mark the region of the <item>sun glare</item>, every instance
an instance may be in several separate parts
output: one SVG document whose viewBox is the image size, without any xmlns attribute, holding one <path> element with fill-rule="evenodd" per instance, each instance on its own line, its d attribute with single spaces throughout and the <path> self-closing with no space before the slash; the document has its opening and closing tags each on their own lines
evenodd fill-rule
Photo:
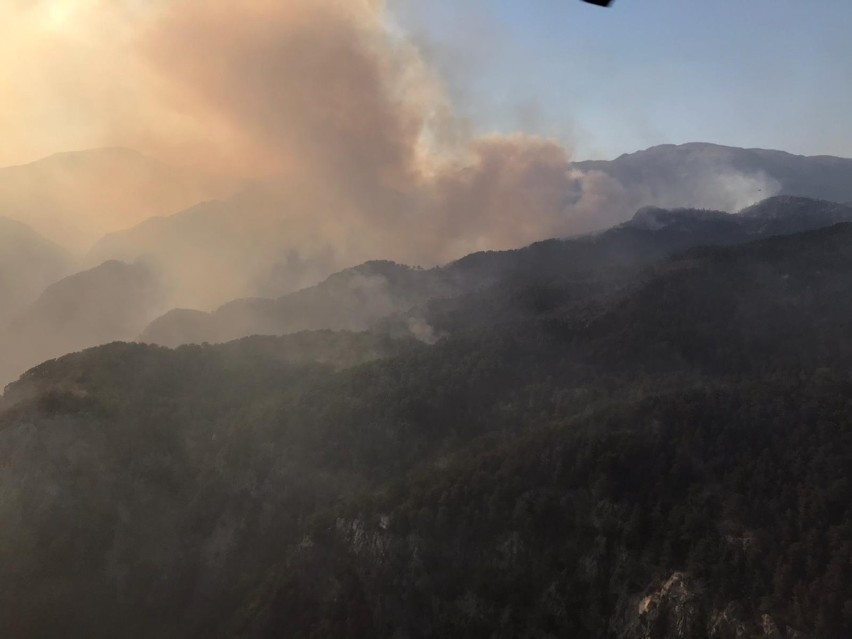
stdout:
<svg viewBox="0 0 852 639">
<path fill-rule="evenodd" d="M 39 9 L 39 18 L 44 28 L 53 31 L 69 32 L 84 26 L 83 22 L 92 17 L 92 10 L 96 8 L 97 4 L 91 0 L 44 0 Z"/>
<path fill-rule="evenodd" d="M 46 4 L 44 11 L 44 20 L 47 27 L 53 29 L 61 29 L 65 27 L 73 17 L 74 11 L 74 2 L 66 0 L 54 0 Z"/>
</svg>

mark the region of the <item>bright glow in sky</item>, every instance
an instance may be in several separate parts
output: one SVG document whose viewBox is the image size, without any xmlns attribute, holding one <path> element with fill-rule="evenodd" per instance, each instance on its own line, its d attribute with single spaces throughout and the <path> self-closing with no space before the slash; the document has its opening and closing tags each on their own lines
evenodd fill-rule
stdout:
<svg viewBox="0 0 852 639">
<path fill-rule="evenodd" d="M 193 72 L 225 73 L 231 64 L 262 70 L 265 81 L 252 89 L 261 92 L 277 85 L 274 54 L 298 43 L 295 8 L 315 5 L 347 15 L 366 14 L 366 24 L 394 22 L 393 32 L 408 34 L 450 94 L 449 111 L 465 119 L 459 126 L 474 133 L 519 132 L 538 134 L 562 142 L 574 158 L 609 158 L 656 144 L 695 141 L 776 148 L 807 154 L 852 155 L 852 3 L 848 0 L 617 0 L 607 9 L 572 0 L 246 0 L 240 3 L 217 0 L 0 0 L 0 121 L 4 124 L 0 166 L 28 161 L 56 151 L 111 145 L 131 146 L 158 155 L 165 143 L 189 148 L 189 129 L 206 138 L 217 105 L 198 113 L 192 94 L 204 89 L 190 76 L 175 94 L 171 77 L 192 62 Z M 222 53 L 261 10 L 273 16 L 261 33 L 282 31 L 271 51 L 257 51 L 242 61 Z M 177 21 L 182 31 L 173 51 L 156 40 Z M 227 14 L 230 26 L 208 44 L 204 39 L 205 29 Z M 250 117 L 235 124 L 230 132 L 218 126 L 216 140 L 233 133 L 238 138 L 253 121 Z M 407 54 L 408 73 L 422 75 L 423 59 Z"/>
<path fill-rule="evenodd" d="M 834 0 L 616 0 L 608 10 L 572 0 L 390 0 L 394 17 L 418 42 L 449 84 L 461 110 L 479 131 L 522 129 L 560 138 L 581 157 L 611 157 L 655 144 L 706 141 L 739 146 L 777 148 L 799 153 L 852 156 L 852 1 Z"/>
<path fill-rule="evenodd" d="M 44 8 L 44 20 L 47 27 L 59 29 L 63 28 L 73 16 L 74 8 L 71 4 L 58 0 L 48 3 Z"/>
</svg>

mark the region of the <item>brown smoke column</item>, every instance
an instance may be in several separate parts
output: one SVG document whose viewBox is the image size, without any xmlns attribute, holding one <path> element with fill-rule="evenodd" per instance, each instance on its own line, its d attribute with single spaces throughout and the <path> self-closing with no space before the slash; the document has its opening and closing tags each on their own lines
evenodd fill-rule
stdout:
<svg viewBox="0 0 852 639">
<path fill-rule="evenodd" d="M 440 83 L 413 45 L 389 22 L 383 2 L 375 0 L 147 0 L 48 0 L 16 3 L 0 17 L 15 18 L 17 35 L 1 46 L 7 91 L 28 92 L 33 98 L 28 105 L 2 95 L 1 117 L 23 124 L 15 130 L 49 130 L 48 139 L 13 135 L 7 148 L 23 155 L 45 150 L 48 142 L 79 146 L 124 145 L 177 165 L 233 178 L 261 180 L 280 192 L 287 205 L 280 210 L 296 246 L 300 235 L 323 239 L 342 265 L 375 257 L 430 263 L 447 260 L 474 249 L 518 246 L 541 238 L 602 227 L 615 218 L 619 193 L 605 178 L 572 175 L 568 151 L 553 141 L 519 135 L 470 139 L 454 114 Z"/>
</svg>

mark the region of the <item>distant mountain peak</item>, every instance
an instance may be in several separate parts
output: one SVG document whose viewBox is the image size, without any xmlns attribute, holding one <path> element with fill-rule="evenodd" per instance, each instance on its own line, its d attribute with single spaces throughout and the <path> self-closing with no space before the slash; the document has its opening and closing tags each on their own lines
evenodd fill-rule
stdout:
<svg viewBox="0 0 852 639">
<path fill-rule="evenodd" d="M 738 214 L 742 217 L 762 217 L 767 218 L 788 217 L 794 214 L 806 213 L 811 215 L 827 210 L 844 210 L 849 213 L 849 205 L 842 204 L 821 199 L 790 195 L 777 195 L 765 199 L 741 210 Z"/>
<path fill-rule="evenodd" d="M 132 148 L 119 146 L 110 146 L 87 149 L 64 151 L 57 152 L 35 160 L 19 164 L 4 166 L 0 167 L 0 171 L 9 170 L 24 170 L 30 168 L 43 168 L 47 167 L 82 165 L 115 161 L 134 163 L 143 163 L 151 165 L 163 165 L 159 161 Z"/>
<path fill-rule="evenodd" d="M 731 215 L 723 211 L 708 209 L 700 209 L 684 208 L 668 209 L 652 206 L 647 206 L 639 209 L 630 220 L 621 226 L 625 227 L 656 231 L 677 224 L 697 222 L 704 223 L 716 221 L 728 221 Z"/>
<path fill-rule="evenodd" d="M 343 272 L 357 273 L 363 275 L 368 275 L 372 276 L 377 275 L 382 276 L 411 271 L 412 267 L 389 260 L 369 260 Z"/>
<path fill-rule="evenodd" d="M 771 195 L 794 195 L 839 202 L 852 200 L 852 159 L 822 155 L 812 156 L 798 155 L 779 150 L 735 147 L 702 142 L 691 142 L 683 144 L 666 144 L 623 155 L 611 161 L 574 162 L 574 167 L 582 171 L 602 172 L 615 180 L 625 192 L 632 195 L 630 202 L 633 210 L 645 205 L 669 208 L 684 207 L 717 209 L 733 212 Z"/>
</svg>

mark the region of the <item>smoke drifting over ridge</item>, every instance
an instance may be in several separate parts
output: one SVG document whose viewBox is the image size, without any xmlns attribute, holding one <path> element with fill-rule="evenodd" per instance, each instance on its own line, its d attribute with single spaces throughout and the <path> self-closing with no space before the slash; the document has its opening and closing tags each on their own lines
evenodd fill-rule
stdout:
<svg viewBox="0 0 852 639">
<path fill-rule="evenodd" d="M 47 122 L 49 141 L 70 146 L 126 145 L 176 165 L 272 184 L 288 204 L 282 209 L 293 247 L 303 235 L 321 239 L 336 257 L 336 267 L 378 257 L 423 263 L 441 262 L 477 249 L 515 246 L 546 237 L 602 227 L 617 220 L 623 208 L 617 183 L 604 176 L 573 173 L 568 151 L 554 141 L 521 135 L 471 138 L 450 105 L 440 83 L 413 45 L 388 20 L 384 3 L 377 0 L 249 0 L 237 3 L 220 0 L 32 0 L 1 10 L 18 35 L 0 46 L 4 59 L 22 59 L 18 66 L 7 64 L 6 91 L 33 95 L 28 106 L 2 95 L 2 116 L 25 130 Z M 46 151 L 45 141 L 20 135 L 6 147 L 24 154 Z"/>
<path fill-rule="evenodd" d="M 604 225 L 583 204 L 585 189 L 602 185 L 571 178 L 568 153 L 554 142 L 521 136 L 469 139 L 434 75 L 413 46 L 387 23 L 383 2 L 340 0 L 274 2 L 256 0 L 233 9 L 220 3 L 187 3 L 165 12 L 143 40 L 146 57 L 169 84 L 170 95 L 191 106 L 191 111 L 220 124 L 234 155 L 256 175 L 272 174 L 287 195 L 289 216 L 302 215 L 307 228 L 318 226 L 345 264 L 379 256 L 419 262 L 443 261 L 479 248 L 505 248 L 549 236 Z"/>
</svg>

